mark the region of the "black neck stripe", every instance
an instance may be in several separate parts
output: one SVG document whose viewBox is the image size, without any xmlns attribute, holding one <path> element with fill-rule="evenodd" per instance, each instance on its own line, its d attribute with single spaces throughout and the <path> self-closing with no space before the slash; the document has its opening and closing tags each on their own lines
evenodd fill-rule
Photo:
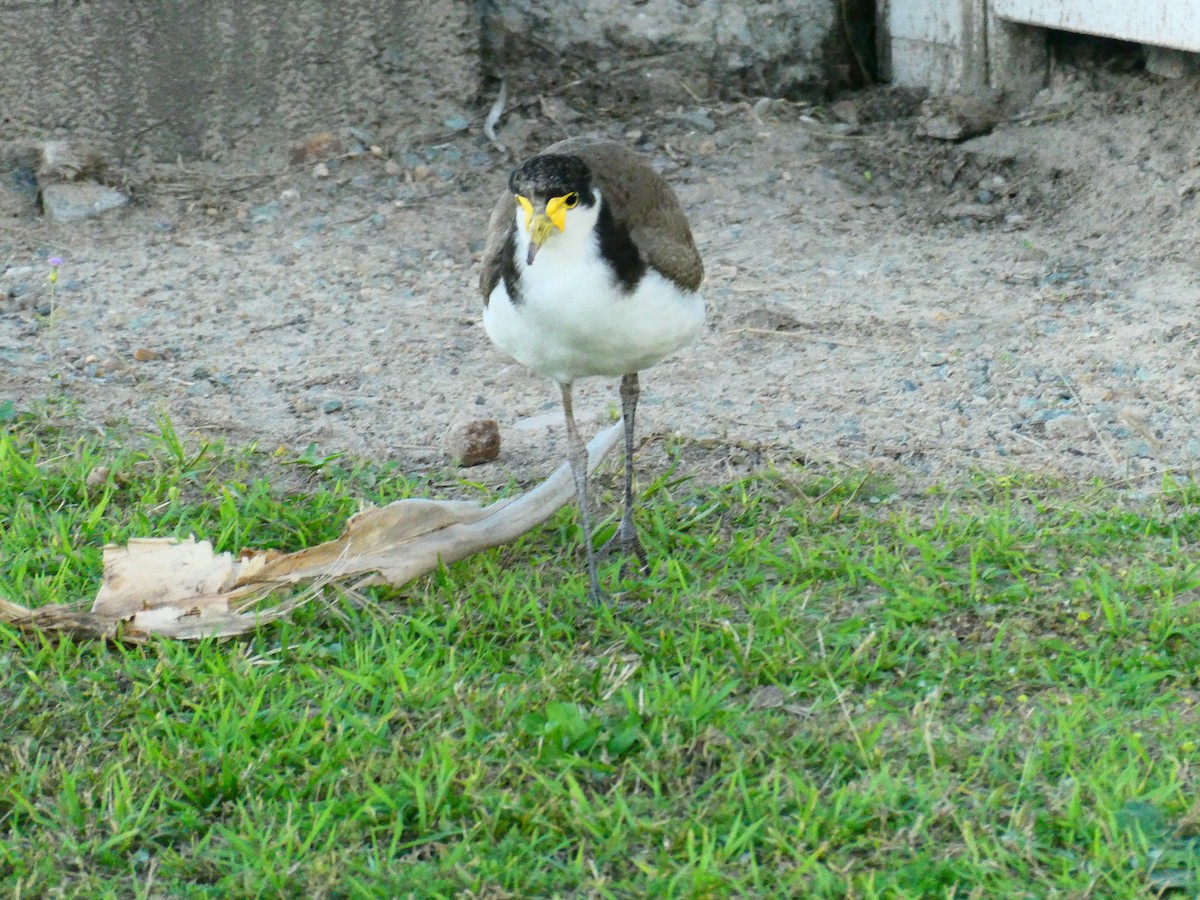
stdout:
<svg viewBox="0 0 1200 900">
<path fill-rule="evenodd" d="M 646 270 L 646 265 L 631 237 L 628 228 L 622 223 L 616 222 L 607 203 L 601 193 L 600 209 L 595 227 L 598 235 L 600 252 L 612 267 L 619 282 L 626 292 L 632 291 L 640 281 Z"/>
</svg>

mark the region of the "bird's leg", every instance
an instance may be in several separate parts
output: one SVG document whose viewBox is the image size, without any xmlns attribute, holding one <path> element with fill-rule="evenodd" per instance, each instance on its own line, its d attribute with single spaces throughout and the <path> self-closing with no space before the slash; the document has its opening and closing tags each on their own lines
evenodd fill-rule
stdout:
<svg viewBox="0 0 1200 900">
<path fill-rule="evenodd" d="M 646 574 L 649 570 L 647 555 L 637 535 L 633 517 L 634 498 L 633 493 L 633 453 L 636 407 L 640 392 L 637 372 L 623 376 L 620 387 L 625 435 L 625 470 L 623 515 L 617 530 L 601 549 L 601 555 L 609 553 L 618 542 L 626 561 L 633 557 L 637 559 L 642 573 Z"/>
<path fill-rule="evenodd" d="M 568 438 L 568 458 L 574 477 L 587 561 L 590 597 L 594 600 L 602 600 L 604 596 L 600 590 L 597 574 L 596 555 L 593 545 L 588 500 L 587 481 L 588 455 L 586 446 L 579 433 L 573 412 L 572 382 L 562 382 L 560 387 Z"/>
</svg>

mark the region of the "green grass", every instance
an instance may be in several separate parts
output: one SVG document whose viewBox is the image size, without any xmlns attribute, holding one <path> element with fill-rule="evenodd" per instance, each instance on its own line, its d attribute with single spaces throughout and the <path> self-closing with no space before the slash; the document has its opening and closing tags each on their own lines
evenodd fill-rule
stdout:
<svg viewBox="0 0 1200 900">
<path fill-rule="evenodd" d="M 49 643 L 0 629 L 0 880 L 9 895 L 88 897 L 780 897 L 1004 898 L 1194 896 L 1200 891 L 1200 719 L 1199 490 L 1189 483 L 1166 483 L 1149 499 L 994 475 L 954 489 L 903 496 L 878 478 L 787 469 L 712 487 L 689 481 L 686 445 L 673 468 L 643 486 L 642 537 L 661 568 L 605 608 L 587 603 L 574 515 L 568 508 L 525 538 L 394 590 L 376 592 L 373 611 L 307 606 L 291 621 L 241 640 L 119 648 L 93 643 Z M 97 585 L 102 544 L 135 536 L 199 535 L 230 551 L 245 545 L 295 548 L 334 536 L 359 502 L 482 490 L 407 479 L 397 470 L 304 452 L 278 457 L 180 439 L 166 423 L 155 438 L 78 437 L 21 413 L 0 437 L 0 595 L 32 605 L 90 596 Z"/>
</svg>

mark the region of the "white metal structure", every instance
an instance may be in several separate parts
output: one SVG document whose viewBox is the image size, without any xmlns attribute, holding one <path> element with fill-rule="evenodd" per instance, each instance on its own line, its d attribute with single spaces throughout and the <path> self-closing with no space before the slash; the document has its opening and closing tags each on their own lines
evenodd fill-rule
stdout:
<svg viewBox="0 0 1200 900">
<path fill-rule="evenodd" d="M 885 70 L 894 84 L 926 88 L 936 92 L 1002 89 L 1009 97 L 1030 97 L 1044 84 L 1047 56 L 1044 28 L 1111 37 L 1175 51 L 1200 52 L 1200 0 L 879 0 Z"/>
<path fill-rule="evenodd" d="M 1195 0 L 1071 0 L 991 0 L 989 4 L 991 13 L 1010 21 L 1068 31 L 1111 37 L 1134 42 L 1196 52 L 1200 50 L 1200 3 Z"/>
</svg>

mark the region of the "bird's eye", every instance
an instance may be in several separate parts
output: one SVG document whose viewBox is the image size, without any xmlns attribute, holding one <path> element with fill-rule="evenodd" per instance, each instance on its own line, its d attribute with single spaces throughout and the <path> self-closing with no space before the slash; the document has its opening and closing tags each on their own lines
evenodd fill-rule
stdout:
<svg viewBox="0 0 1200 900">
<path fill-rule="evenodd" d="M 578 204 L 580 199 L 578 193 L 572 192 L 563 197 L 564 206 L 568 209 L 575 208 Z"/>
</svg>

